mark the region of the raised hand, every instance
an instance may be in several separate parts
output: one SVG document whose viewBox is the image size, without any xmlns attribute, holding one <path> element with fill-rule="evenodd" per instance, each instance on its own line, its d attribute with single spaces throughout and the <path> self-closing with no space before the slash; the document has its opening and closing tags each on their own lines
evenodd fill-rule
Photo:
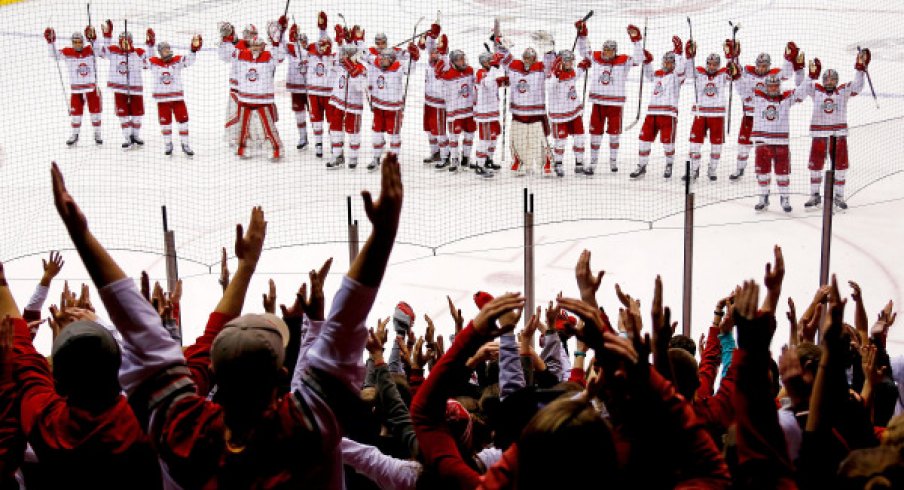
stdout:
<svg viewBox="0 0 904 490">
<path fill-rule="evenodd" d="M 822 339 L 827 349 L 832 352 L 842 352 L 847 349 L 847 344 L 844 340 L 843 334 L 844 330 L 843 321 L 843 315 L 847 300 L 842 298 L 838 286 L 836 276 L 833 274 L 829 289 L 828 300 L 828 314 L 825 316 L 821 333 Z"/>
<path fill-rule="evenodd" d="M 461 313 L 461 309 L 456 308 L 455 304 L 454 304 L 451 299 L 447 294 L 447 300 L 449 307 L 450 314 L 454 322 L 454 331 L 456 335 L 462 330 L 464 325 L 464 321 L 463 317 Z"/>
<path fill-rule="evenodd" d="M 789 311 L 785 314 L 789 321 L 789 344 L 793 346 L 797 345 L 799 332 L 798 333 L 799 324 L 795 304 L 792 298 L 788 297 L 788 303 Z"/>
<path fill-rule="evenodd" d="M 275 314 L 276 298 L 276 289 L 274 281 L 271 279 L 269 279 L 268 284 L 268 293 L 262 295 L 263 297 L 263 308 L 266 313 Z"/>
<path fill-rule="evenodd" d="M 575 277 L 580 293 L 581 299 L 597 307 L 595 295 L 596 295 L 606 271 L 600 271 L 594 275 L 590 267 L 591 252 L 588 250 L 583 250 L 579 258 L 575 268 Z"/>
<path fill-rule="evenodd" d="M 96 311 L 91 302 L 90 297 L 90 290 L 88 284 L 82 284 L 80 294 L 78 298 L 75 303 L 75 307 L 93 312 Z"/>
<path fill-rule="evenodd" d="M 473 328 L 483 336 L 494 338 L 514 330 L 518 319 L 524 306 L 525 298 L 518 293 L 507 293 L 493 299 L 484 306 L 473 320 Z M 498 322 L 503 319 L 508 320 L 500 325 Z"/>
<path fill-rule="evenodd" d="M 50 254 L 49 259 L 46 260 L 42 259 L 43 273 L 40 283 L 41 285 L 46 287 L 50 285 L 51 281 L 58 275 L 65 263 L 62 258 L 61 254 L 57 251 L 52 251 Z"/>
<path fill-rule="evenodd" d="M 428 348 L 432 348 L 435 343 L 435 327 L 433 322 L 429 315 L 424 314 L 424 318 L 427 325 L 424 338 Z"/>
<path fill-rule="evenodd" d="M 765 267 L 764 283 L 767 289 L 767 294 L 761 309 L 765 313 L 775 314 L 782 287 L 783 280 L 785 273 L 785 266 L 781 247 L 777 245 L 774 248 L 775 264 L 767 263 Z"/>
<path fill-rule="evenodd" d="M 398 227 L 404 193 L 398 160 L 391 152 L 384 160 L 381 166 L 382 174 L 380 195 L 378 200 L 374 201 L 369 191 L 363 191 L 362 196 L 366 214 L 373 225 L 375 233 L 387 233 L 394 237 Z"/>
<path fill-rule="evenodd" d="M 64 224 L 71 235 L 80 235 L 88 230 L 88 224 L 85 216 L 67 189 L 61 172 L 55 161 L 53 161 L 51 170 L 53 193 L 55 206 Z"/>
<path fill-rule="evenodd" d="M 236 225 L 235 255 L 239 260 L 241 265 L 254 269 L 260 258 L 266 233 L 267 223 L 264 218 L 264 213 L 261 207 L 253 207 L 247 233 L 241 224 Z"/>
<path fill-rule="evenodd" d="M 671 323 L 671 312 L 669 307 L 663 307 L 663 287 L 661 277 L 657 275 L 654 287 L 654 296 L 652 304 L 651 313 L 653 335 L 652 344 L 654 360 L 654 365 L 661 374 L 668 379 L 672 379 L 671 368 L 668 355 L 669 344 L 673 334 L 673 326 Z"/>
<path fill-rule="evenodd" d="M 307 284 L 302 284 L 296 295 L 296 299 L 291 309 L 285 307 L 285 305 L 281 305 L 281 310 L 284 317 L 295 318 L 300 318 L 303 314 L 313 321 L 321 321 L 325 318 L 324 314 L 325 310 L 325 296 L 323 290 L 323 285 L 331 267 L 333 259 L 330 257 L 324 263 L 319 270 L 311 270 L 309 273 L 309 278 L 311 285 L 311 293 L 309 298 L 307 294 Z"/>
<path fill-rule="evenodd" d="M 738 333 L 738 346 L 750 352 L 767 353 L 775 330 L 774 315 L 756 310 L 759 299 L 759 286 L 753 281 L 745 281 L 735 300 L 733 314 Z"/>
<path fill-rule="evenodd" d="M 226 249 L 224 246 L 222 250 L 220 268 L 220 276 L 218 281 L 224 291 L 225 291 L 228 286 L 230 279 L 230 274 L 228 266 L 228 259 Z"/>
</svg>

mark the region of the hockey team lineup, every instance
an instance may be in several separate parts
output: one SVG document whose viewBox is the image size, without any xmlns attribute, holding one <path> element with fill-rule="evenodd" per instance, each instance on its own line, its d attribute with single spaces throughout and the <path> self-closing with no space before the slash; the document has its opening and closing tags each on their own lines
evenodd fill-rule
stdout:
<svg viewBox="0 0 904 490">
<path fill-rule="evenodd" d="M 758 53 L 750 66 L 741 63 L 740 24 L 731 24 L 732 36 L 710 54 L 698 53 L 689 17 L 690 38 L 672 37 L 672 49 L 657 56 L 646 48 L 646 19 L 626 26 L 630 54 L 619 53 L 619 40 L 592 38 L 587 22 L 593 11 L 574 23 L 574 40 L 560 40 L 560 51 L 546 30 L 531 34 L 532 46 L 518 53 L 497 19 L 483 45 L 475 68 L 443 29 L 440 11 L 431 21 L 418 20 L 412 38 L 391 44 L 385 33 L 377 33 L 368 47 L 364 26 L 348 25 L 341 13 L 332 19 L 323 11 L 316 17 L 317 39 L 302 34 L 303 24 L 284 15 L 268 24 L 263 34 L 251 23 L 240 30 L 227 21 L 218 25 L 217 57 L 229 66 L 228 116 L 222 127 L 234 155 L 247 158 L 249 146 L 264 148 L 273 160 L 289 157 L 276 124 L 276 71 L 286 65 L 286 82 L 298 135 L 296 150 L 313 151 L 327 169 L 376 169 L 385 153 L 402 153 L 402 124 L 421 124 L 429 145 L 423 162 L 441 172 L 470 172 L 488 180 L 500 173 L 530 174 L 561 178 L 572 172 L 583 177 L 622 170 L 619 153 L 623 135 L 638 133 L 637 165 L 628 172 L 630 180 L 645 178 L 657 136 L 664 158 L 663 179 L 672 179 L 679 118 L 690 119 L 688 156 L 694 181 L 700 176 L 706 143 L 710 154 L 704 177 L 715 182 L 723 148 L 737 132 L 737 160 L 728 179 L 742 182 L 752 152 L 759 211 L 769 207 L 773 173 L 782 211 L 791 212 L 789 136 L 793 106 L 811 97 L 814 105 L 808 130 L 812 140 L 808 160 L 810 191 L 805 208 L 820 206 L 825 163 L 835 155 L 834 206 L 845 210 L 844 186 L 848 168 L 847 103 L 868 86 L 876 98 L 869 75 L 870 50 L 857 48 L 852 82 L 842 83 L 837 69 L 823 68 L 818 56 L 809 60 L 792 40 L 786 43 L 779 68 L 768 53 Z M 173 118 L 184 155 L 194 155 L 189 138 L 189 108 L 181 86 L 197 56 L 205 55 L 201 34 L 193 35 L 188 51 L 177 54 L 168 42 L 157 42 L 153 28 L 147 28 L 142 49 L 125 23 L 114 38 L 113 22 L 105 19 L 98 32 L 90 25 L 70 37 L 71 45 L 58 50 L 54 28 L 44 30 L 53 58 L 67 70 L 72 131 L 66 145 L 78 145 L 86 105 L 97 145 L 103 145 L 99 74 L 107 63 L 107 89 L 112 92 L 124 151 L 144 147 L 141 130 L 144 113 L 144 72 L 148 72 L 151 97 L 156 104 L 165 155 L 173 155 Z M 686 85 L 694 97 L 690 117 L 678 114 L 680 95 Z M 367 111 L 372 118 L 370 151 L 362 150 L 362 115 Z M 406 108 L 422 104 L 423 121 L 404 120 Z M 409 84 L 423 83 L 423 101 L 408 100 Z M 629 90 L 638 90 L 637 116 L 626 104 Z M 638 85 L 629 89 L 628 76 L 635 69 L 640 72 Z M 574 169 L 564 168 L 570 137 Z M 425 71 L 422 81 L 410 76 L 418 63 Z M 609 143 L 608 159 L 603 149 L 604 139 Z"/>
</svg>

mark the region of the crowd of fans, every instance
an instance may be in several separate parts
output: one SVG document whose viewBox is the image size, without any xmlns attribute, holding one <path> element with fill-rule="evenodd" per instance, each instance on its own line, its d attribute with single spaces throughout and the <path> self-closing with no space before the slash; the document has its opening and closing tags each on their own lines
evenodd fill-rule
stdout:
<svg viewBox="0 0 904 490">
<path fill-rule="evenodd" d="M 373 231 L 344 276 L 328 310 L 323 285 L 332 261 L 313 271 L 291 305 L 276 315 L 275 295 L 264 295 L 264 313 L 242 313 L 248 287 L 262 251 L 267 228 L 262 208 L 254 208 L 247 228 L 237 225 L 235 247 L 238 266 L 232 275 L 223 267 L 223 294 L 200 337 L 184 349 L 178 334 L 181 287 L 169 294 L 126 275 L 95 237 L 55 164 L 51 169 L 55 205 L 110 317 L 108 321 L 95 315 L 86 285 L 78 295 L 66 288 L 60 303 L 49 308 L 54 339 L 50 358 L 38 353 L 32 345 L 50 283 L 64 265 L 58 252 L 44 262 L 45 273 L 27 306 L 18 308 L 0 266 L 0 488 L 324 488 L 331 489 L 538 488 L 904 488 L 904 422 L 892 359 L 886 350 L 886 338 L 896 316 L 890 301 L 871 325 L 859 285 L 851 282 L 854 323 L 844 323 L 846 304 L 835 278 L 820 289 L 799 319 L 789 298 L 791 335 L 777 360 L 770 354 L 785 267 L 779 246 L 761 284 L 745 280 L 716 303 L 712 325 L 699 341 L 677 334 L 657 276 L 647 328 L 639 300 L 615 286 L 622 308 L 610 315 L 596 303 L 604 273 L 592 273 L 589 250 L 580 255 L 575 271 L 577 297 L 560 296 L 535 311 L 524 312 L 525 299 L 519 293 L 474 293 L 479 313 L 469 322 L 447 297 L 455 333 L 445 340 L 426 316 L 426 331 L 414 331 L 415 313 L 409 304 L 399 303 L 393 315 L 369 329 L 366 323 L 393 247 L 404 199 L 399 163 L 391 155 L 384 160 L 379 198 L 361 193 Z"/>
</svg>

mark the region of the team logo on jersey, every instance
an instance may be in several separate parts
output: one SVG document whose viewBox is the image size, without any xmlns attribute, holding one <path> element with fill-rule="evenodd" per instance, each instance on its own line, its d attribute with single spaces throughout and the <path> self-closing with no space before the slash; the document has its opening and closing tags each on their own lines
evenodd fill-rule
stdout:
<svg viewBox="0 0 904 490">
<path fill-rule="evenodd" d="M 763 116 L 766 120 L 771 121 L 775 121 L 778 117 L 778 111 L 775 105 L 768 105 L 763 112 Z"/>
<path fill-rule="evenodd" d="M 528 92 L 529 88 L 529 84 L 528 84 L 527 80 L 523 79 L 520 79 L 517 84 L 517 88 L 518 92 L 523 94 L 524 93 Z"/>
<path fill-rule="evenodd" d="M 323 64 L 321 63 L 317 63 L 314 70 L 316 75 L 321 77 L 325 75 L 325 68 Z"/>
<path fill-rule="evenodd" d="M 705 85 L 704 91 L 705 95 L 710 96 L 708 97 L 713 97 L 716 95 L 717 91 L 715 84 L 714 84 L 710 82 Z"/>
<path fill-rule="evenodd" d="M 117 72 L 121 75 L 127 75 L 129 70 L 128 71 L 128 67 L 127 62 L 123 61 L 118 64 L 117 68 Z"/>
<path fill-rule="evenodd" d="M 757 82 L 757 83 L 755 86 L 755 90 L 764 91 L 765 89 L 765 84 L 761 82 Z"/>
<path fill-rule="evenodd" d="M 259 76 L 257 70 L 252 68 L 246 74 L 246 79 L 251 82 L 255 82 L 258 80 Z"/>
<path fill-rule="evenodd" d="M 822 104 L 823 111 L 828 114 L 834 113 L 837 107 L 836 102 L 831 98 L 826 98 Z"/>
<path fill-rule="evenodd" d="M 172 84 L 174 76 L 169 72 L 163 72 L 161 75 L 161 82 L 166 85 Z"/>
<path fill-rule="evenodd" d="M 570 87 L 568 94 L 568 98 L 572 100 L 576 100 L 577 98 L 576 89 L 573 85 L 572 87 Z"/>
<path fill-rule="evenodd" d="M 653 95 L 659 95 L 661 92 L 662 94 L 662 83 L 658 81 L 654 89 Z"/>
<path fill-rule="evenodd" d="M 465 83 L 466 84 L 462 84 L 459 90 L 459 95 L 463 98 L 467 98 L 469 97 L 471 93 L 469 84 Z"/>
<path fill-rule="evenodd" d="M 77 72 L 79 76 L 84 77 L 88 76 L 89 72 L 89 68 L 87 64 L 85 63 L 80 63 L 77 69 Z"/>
<path fill-rule="evenodd" d="M 385 81 L 385 79 L 383 75 L 380 75 L 377 79 L 377 87 L 380 89 L 384 89 L 386 84 Z"/>
<path fill-rule="evenodd" d="M 346 76 L 344 75 L 340 75 L 339 80 L 338 86 L 341 90 L 342 89 L 346 86 Z"/>
<path fill-rule="evenodd" d="M 298 63 L 297 66 L 297 71 L 299 75 L 304 75 L 306 67 L 306 63 Z"/>
<path fill-rule="evenodd" d="M 599 82 L 604 85 L 608 85 L 611 81 L 611 72 L 607 70 L 606 70 L 601 73 L 601 74 L 599 78 Z"/>
</svg>

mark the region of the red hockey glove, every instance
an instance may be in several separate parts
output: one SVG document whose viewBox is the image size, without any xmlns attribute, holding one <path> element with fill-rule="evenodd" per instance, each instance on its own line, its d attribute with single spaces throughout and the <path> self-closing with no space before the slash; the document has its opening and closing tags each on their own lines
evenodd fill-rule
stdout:
<svg viewBox="0 0 904 490">
<path fill-rule="evenodd" d="M 692 40 L 687 40 L 685 48 L 686 57 L 689 59 L 696 57 L 696 42 Z"/>
<path fill-rule="evenodd" d="M 805 54 L 803 51 L 799 51 L 795 59 L 792 64 L 794 71 L 802 70 L 806 65 Z"/>
<path fill-rule="evenodd" d="M 741 69 L 739 64 L 735 61 L 732 61 L 727 64 L 727 69 L 729 77 L 733 80 L 739 79 L 741 75 Z"/>
<path fill-rule="evenodd" d="M 784 54 L 784 59 L 789 62 L 794 62 L 798 54 L 799 49 L 795 43 L 792 41 L 787 43 Z"/>
<path fill-rule="evenodd" d="M 45 40 L 49 43 L 54 43 L 56 39 L 56 37 L 54 29 L 50 27 L 47 27 L 44 32 L 44 36 Z"/>
<path fill-rule="evenodd" d="M 337 24 L 334 26 L 335 36 L 335 40 L 338 45 L 340 45 L 344 42 L 345 38 L 345 31 L 342 25 Z"/>
<path fill-rule="evenodd" d="M 588 34 L 588 30 L 586 25 L 586 21 L 580 20 L 574 23 L 577 31 L 577 35 L 580 37 L 586 37 Z"/>
<path fill-rule="evenodd" d="M 510 81 L 508 77 L 503 76 L 496 79 L 497 85 L 499 87 L 506 87 L 510 85 Z"/>
<path fill-rule="evenodd" d="M 855 69 L 862 71 L 866 71 L 871 60 L 871 53 L 868 48 L 864 48 L 859 52 L 855 66 Z"/>
<path fill-rule="evenodd" d="M 672 37 L 673 47 L 673 52 L 677 55 L 681 55 L 683 52 L 683 45 L 681 40 L 679 36 L 674 36 Z"/>
<path fill-rule="evenodd" d="M 433 23 L 431 26 L 430 30 L 428 31 L 428 35 L 434 39 L 435 39 L 440 35 L 441 31 L 441 26 L 437 23 Z"/>
<path fill-rule="evenodd" d="M 84 32 L 85 36 L 88 41 L 93 43 L 96 39 L 96 32 L 94 27 L 92 26 L 87 26 Z"/>
<path fill-rule="evenodd" d="M 282 15 L 283 16 L 280 16 L 277 22 L 283 32 L 287 27 L 288 25 L 288 20 L 286 16 Z"/>
<path fill-rule="evenodd" d="M 578 65 L 578 67 L 584 70 L 586 70 L 590 68 L 592 64 L 591 60 L 587 58 L 584 58 Z"/>
<path fill-rule="evenodd" d="M 442 59 L 438 59 L 435 63 L 433 69 L 434 69 L 434 73 L 437 78 L 441 77 L 444 72 L 446 71 L 446 67 L 445 63 Z"/>
<path fill-rule="evenodd" d="M 426 35 L 422 35 L 418 40 L 418 41 L 417 45 L 420 50 L 422 50 L 426 49 Z"/>
<path fill-rule="evenodd" d="M 289 42 L 294 43 L 298 42 L 298 25 L 293 23 L 289 30 Z"/>
<path fill-rule="evenodd" d="M 224 41 L 229 38 L 232 38 L 235 32 L 234 27 L 231 23 L 227 22 L 221 22 L 219 25 L 219 32 L 220 36 Z"/>
<path fill-rule="evenodd" d="M 156 39 L 154 30 L 152 28 L 148 28 L 146 32 L 146 45 L 150 46 L 154 46 L 155 44 L 155 39 Z"/>
<path fill-rule="evenodd" d="M 352 30 L 352 40 L 356 42 L 359 41 L 363 41 L 365 37 L 365 30 L 361 27 L 359 25 L 355 25 Z"/>
<path fill-rule="evenodd" d="M 644 50 L 644 64 L 648 64 L 652 63 L 653 59 L 653 57 L 652 53 L 648 50 Z"/>
<path fill-rule="evenodd" d="M 814 80 L 818 79 L 820 75 L 821 71 L 821 62 L 818 57 L 810 61 L 808 73 L 810 78 Z"/>
<path fill-rule="evenodd" d="M 193 36 L 191 43 L 191 50 L 192 52 L 196 52 L 200 50 L 203 44 L 202 36 L 199 34 L 197 34 Z"/>
<path fill-rule="evenodd" d="M 407 50 L 410 56 L 413 61 L 419 61 L 420 51 L 418 48 L 413 42 L 409 42 L 408 47 L 407 45 Z"/>
<path fill-rule="evenodd" d="M 120 37 L 119 41 L 118 42 L 119 47 L 124 51 L 131 51 L 132 47 L 132 41 L 126 37 Z"/>
<path fill-rule="evenodd" d="M 632 24 L 627 27 L 627 32 L 632 42 L 638 42 L 642 40 L 641 32 L 637 26 Z"/>
<path fill-rule="evenodd" d="M 500 53 L 496 52 L 498 53 L 494 53 L 493 57 L 491 58 L 490 65 L 492 67 L 497 67 L 497 68 L 501 66 L 501 63 L 505 56 L 504 54 Z"/>
<path fill-rule="evenodd" d="M 448 39 L 446 34 L 442 34 L 438 40 L 436 44 L 436 49 L 438 53 L 443 55 L 448 54 Z"/>
<path fill-rule="evenodd" d="M 111 38 L 112 36 L 113 25 L 111 20 L 107 19 L 101 24 L 102 35 L 107 38 Z"/>
<path fill-rule="evenodd" d="M 737 58 L 740 54 L 740 41 L 733 41 L 729 39 L 726 39 L 724 45 L 723 45 L 726 58 L 730 59 Z"/>
<path fill-rule="evenodd" d="M 323 31 L 327 29 L 328 23 L 328 19 L 327 15 L 324 11 L 320 11 L 317 18 L 317 25 L 319 30 Z"/>
</svg>

